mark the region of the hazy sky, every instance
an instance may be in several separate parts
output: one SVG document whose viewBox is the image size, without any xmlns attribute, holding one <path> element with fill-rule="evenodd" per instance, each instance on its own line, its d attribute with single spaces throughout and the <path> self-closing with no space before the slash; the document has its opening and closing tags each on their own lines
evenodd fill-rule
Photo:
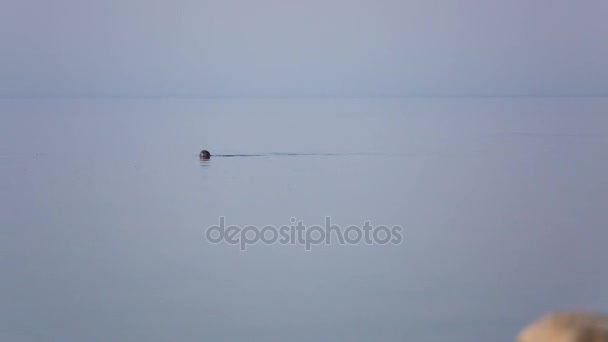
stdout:
<svg viewBox="0 0 608 342">
<path fill-rule="evenodd" d="M 411 0 L 310 0 L 306 1 L 270 0 L 105 0 L 2 0 L 0 14 L 0 96 L 421 96 L 505 95 L 552 96 L 608 95 L 608 2 L 604 0 L 502 0 Z"/>
</svg>

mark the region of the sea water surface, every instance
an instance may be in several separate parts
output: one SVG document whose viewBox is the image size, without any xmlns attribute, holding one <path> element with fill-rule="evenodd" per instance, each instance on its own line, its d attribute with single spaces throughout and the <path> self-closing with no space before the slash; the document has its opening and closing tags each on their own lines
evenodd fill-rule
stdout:
<svg viewBox="0 0 608 342">
<path fill-rule="evenodd" d="M 519 328 L 543 312 L 565 308 L 608 310 L 608 99 L 585 99 L 148 100 L 0 100 L 0 341 L 512 341 Z M 403 241 L 397 245 L 314 245 L 309 252 L 301 245 L 255 244 L 242 251 L 237 245 L 208 243 L 204 232 L 223 216 L 229 225 L 289 225 L 293 217 L 307 225 L 322 225 L 327 216 L 339 226 L 370 224 L 403 227 Z M 215 157 L 200 162 L 198 152 L 207 148 Z"/>
</svg>

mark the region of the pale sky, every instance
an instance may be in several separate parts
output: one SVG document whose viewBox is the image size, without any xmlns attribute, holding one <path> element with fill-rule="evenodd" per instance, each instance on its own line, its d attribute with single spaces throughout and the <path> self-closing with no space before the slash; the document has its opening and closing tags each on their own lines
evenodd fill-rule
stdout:
<svg viewBox="0 0 608 342">
<path fill-rule="evenodd" d="M 101 96 L 160 97 L 269 96 L 273 97 L 330 96 L 608 96 L 608 0 L 567 1 L 563 0 L 442 0 L 438 1 L 350 0 L 259 0 L 106 0 L 3 0 L 0 12 L 0 97 L 22 96 L 97 97 Z"/>
</svg>

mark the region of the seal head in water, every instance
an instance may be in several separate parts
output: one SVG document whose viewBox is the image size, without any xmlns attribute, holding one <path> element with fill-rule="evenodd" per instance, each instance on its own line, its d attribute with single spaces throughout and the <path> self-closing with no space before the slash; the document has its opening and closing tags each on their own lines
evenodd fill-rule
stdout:
<svg viewBox="0 0 608 342">
<path fill-rule="evenodd" d="M 210 159 L 211 155 L 209 151 L 205 150 L 202 150 L 199 155 L 200 159 L 205 160 L 206 160 Z"/>
</svg>

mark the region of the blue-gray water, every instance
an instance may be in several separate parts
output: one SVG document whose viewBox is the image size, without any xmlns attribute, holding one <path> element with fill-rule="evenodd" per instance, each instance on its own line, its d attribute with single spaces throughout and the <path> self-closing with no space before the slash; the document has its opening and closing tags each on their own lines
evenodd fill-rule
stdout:
<svg viewBox="0 0 608 342">
<path fill-rule="evenodd" d="M 511 341 L 519 328 L 542 312 L 564 308 L 608 310 L 608 99 L 373 100 L 0 100 L 0 341 Z M 286 225 L 293 216 L 309 225 L 322 223 L 326 215 L 343 227 L 368 220 L 375 225 L 402 225 L 404 239 L 400 245 L 314 246 L 308 253 L 302 246 L 255 244 L 243 252 L 235 245 L 207 243 L 204 230 L 221 216 L 233 225 Z M 197 156 L 202 147 L 225 157 L 217 156 L 202 163 Z"/>
</svg>

